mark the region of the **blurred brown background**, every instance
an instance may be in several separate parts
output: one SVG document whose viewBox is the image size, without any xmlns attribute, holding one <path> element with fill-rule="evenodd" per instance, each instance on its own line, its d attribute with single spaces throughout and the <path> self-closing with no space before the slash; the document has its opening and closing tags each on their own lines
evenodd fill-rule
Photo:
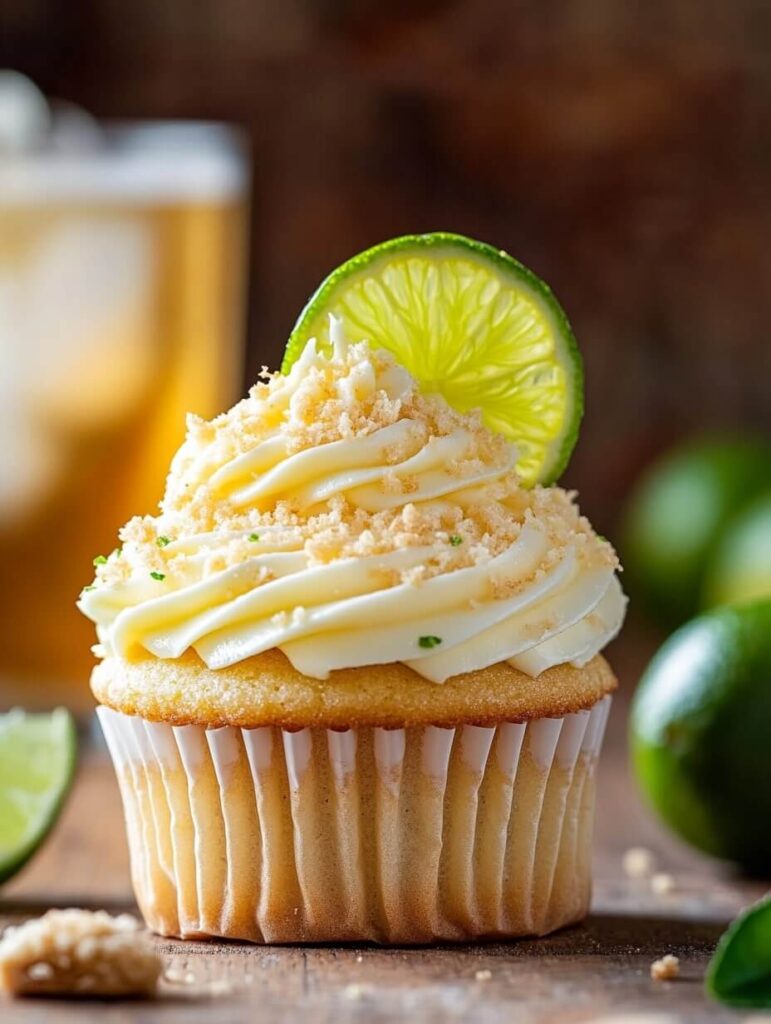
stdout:
<svg viewBox="0 0 771 1024">
<path fill-rule="evenodd" d="M 247 382 L 264 362 L 275 366 L 294 317 L 309 292 L 329 269 L 357 250 L 400 232 L 441 228 L 470 233 L 506 248 L 551 282 L 570 314 L 587 363 L 587 417 L 567 481 L 581 490 L 583 506 L 602 528 L 612 530 L 618 505 L 640 465 L 677 436 L 704 427 L 771 428 L 771 360 L 767 333 L 771 314 L 771 6 L 765 0 L 653 3 L 432 0 L 212 0 L 121 3 L 117 0 L 4 0 L 0 12 L 0 65 L 27 72 L 49 96 L 71 99 L 103 118 L 215 118 L 245 125 L 253 147 L 252 264 Z"/>
</svg>

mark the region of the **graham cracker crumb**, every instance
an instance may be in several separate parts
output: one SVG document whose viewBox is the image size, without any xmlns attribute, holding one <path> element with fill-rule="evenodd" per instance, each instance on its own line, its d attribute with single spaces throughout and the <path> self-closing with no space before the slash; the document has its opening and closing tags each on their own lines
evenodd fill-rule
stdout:
<svg viewBox="0 0 771 1024">
<path fill-rule="evenodd" d="M 679 958 L 671 954 L 667 954 L 652 963 L 650 969 L 651 979 L 658 981 L 674 980 L 679 976 L 680 970 L 680 963 Z"/>
<path fill-rule="evenodd" d="M 650 850 L 644 847 L 631 847 L 625 853 L 623 859 L 623 868 L 627 877 L 634 879 L 641 879 L 650 877 L 654 872 L 656 865 L 656 858 L 654 853 Z"/>
<path fill-rule="evenodd" d="M 672 875 L 664 872 L 657 872 L 650 878 L 650 886 L 653 893 L 661 896 L 669 894 L 675 889 L 675 880 Z"/>
<path fill-rule="evenodd" d="M 134 917 L 125 913 L 114 918 L 105 911 L 67 910 L 49 910 L 41 917 L 7 929 L 0 944 L 0 987 L 14 995 L 56 995 L 90 997 L 153 995 L 161 972 L 161 961 L 148 935 Z"/>
</svg>

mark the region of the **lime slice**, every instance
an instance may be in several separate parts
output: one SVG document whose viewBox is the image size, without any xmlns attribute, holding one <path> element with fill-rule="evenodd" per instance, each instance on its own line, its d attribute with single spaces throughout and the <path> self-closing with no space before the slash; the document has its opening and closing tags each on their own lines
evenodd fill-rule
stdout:
<svg viewBox="0 0 771 1024">
<path fill-rule="evenodd" d="M 56 820 L 73 775 L 76 755 L 76 735 L 72 717 L 63 707 L 48 714 L 28 714 L 18 708 L 0 716 L 0 883 L 8 879 L 25 864 L 46 836 Z"/>
<path fill-rule="evenodd" d="M 312 336 L 323 347 L 329 343 L 329 314 L 339 317 L 352 341 L 367 339 L 374 347 L 387 349 L 411 372 L 426 392 L 440 392 L 457 411 L 480 410 L 487 426 L 515 442 L 519 450 L 518 470 L 525 485 L 553 482 L 564 469 L 575 443 L 583 407 L 583 378 L 581 358 L 567 318 L 546 283 L 503 251 L 456 234 L 434 233 L 395 238 L 357 255 L 332 272 L 309 300 L 290 336 L 282 368 L 286 373 Z"/>
</svg>

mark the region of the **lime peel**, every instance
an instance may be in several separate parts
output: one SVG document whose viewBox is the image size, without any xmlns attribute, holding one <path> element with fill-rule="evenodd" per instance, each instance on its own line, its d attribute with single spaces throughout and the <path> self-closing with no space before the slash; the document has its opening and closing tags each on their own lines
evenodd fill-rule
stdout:
<svg viewBox="0 0 771 1024">
<path fill-rule="evenodd" d="M 25 864 L 38 848 L 56 821 L 73 777 L 76 760 L 76 733 L 73 720 L 67 709 L 59 708 L 47 714 L 29 714 L 17 708 L 0 715 L 0 883 L 6 881 Z"/>
<path fill-rule="evenodd" d="M 749 1008 L 771 1008 L 771 1000 L 771 898 L 767 897 L 741 913 L 720 939 L 717 949 L 708 967 L 705 982 L 708 994 L 717 1000 L 731 1006 Z"/>
</svg>

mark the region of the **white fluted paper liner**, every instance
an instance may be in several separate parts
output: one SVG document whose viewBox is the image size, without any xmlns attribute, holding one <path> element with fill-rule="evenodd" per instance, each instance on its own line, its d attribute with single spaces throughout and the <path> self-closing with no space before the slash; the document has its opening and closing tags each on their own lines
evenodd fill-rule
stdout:
<svg viewBox="0 0 771 1024">
<path fill-rule="evenodd" d="M 364 940 L 395 943 L 541 934 L 581 918 L 588 911 L 595 766 L 611 701 L 607 696 L 590 709 L 561 718 L 489 727 L 381 729 L 365 728 L 344 731 L 178 727 L 150 722 L 100 707 L 98 712 L 120 783 L 129 840 L 133 881 L 139 905 L 150 927 L 162 934 L 189 937 L 215 936 L 264 942 L 298 942 Z"/>
</svg>

